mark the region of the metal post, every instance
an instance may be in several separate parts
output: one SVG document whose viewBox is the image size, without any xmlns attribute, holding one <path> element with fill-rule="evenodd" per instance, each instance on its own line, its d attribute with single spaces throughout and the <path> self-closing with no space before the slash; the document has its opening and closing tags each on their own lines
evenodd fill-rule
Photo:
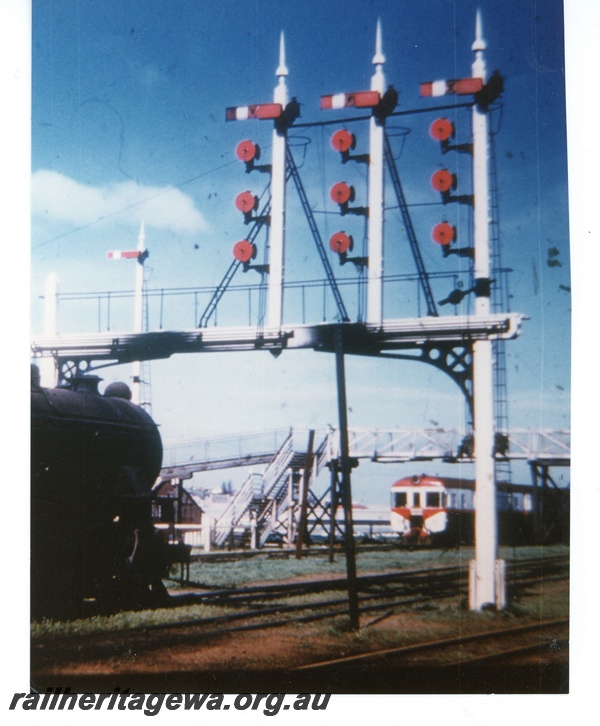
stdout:
<svg viewBox="0 0 600 726">
<path fill-rule="evenodd" d="M 368 195 L 369 216 L 368 221 L 368 267 L 367 310 L 366 323 L 381 326 L 383 314 L 383 218 L 384 196 L 384 122 L 372 115 L 370 122 L 369 188 Z M 385 78 L 383 72 L 385 57 L 382 52 L 381 25 L 378 20 L 376 38 L 376 50 L 372 62 L 375 67 L 375 72 L 371 80 L 371 90 L 379 92 L 382 97 L 385 90 Z"/>
<path fill-rule="evenodd" d="M 176 478 L 174 481 L 177 488 L 177 501 L 176 524 L 182 524 L 182 520 L 183 518 L 182 514 L 183 494 L 183 486 L 182 479 Z"/>
<path fill-rule="evenodd" d="M 480 340 L 473 343 L 473 394 L 475 461 L 475 563 L 469 600 L 471 609 L 480 610 L 486 606 L 502 608 L 505 601 L 505 592 L 496 592 L 496 586 L 504 581 L 495 577 L 497 549 L 497 527 L 494 446 L 494 398 L 492 341 Z M 488 179 L 488 121 L 487 110 L 479 107 L 476 102 L 472 110 L 473 144 L 474 223 L 474 269 L 476 296 L 475 316 L 487 316 L 490 310 L 489 198 Z M 486 83 L 486 67 L 483 55 L 486 45 L 482 35 L 481 13 L 477 11 L 475 42 L 471 46 L 476 55 L 472 68 L 472 77 L 481 79 Z"/>
<path fill-rule="evenodd" d="M 334 560 L 335 535 L 336 525 L 336 518 L 338 503 L 338 481 L 337 462 L 332 460 L 330 463 L 331 471 L 331 476 L 330 495 L 331 499 L 330 504 L 330 525 L 328 543 L 329 551 L 328 556 L 328 560 L 331 564 Z"/>
<path fill-rule="evenodd" d="M 349 457 L 348 429 L 343 336 L 342 325 L 336 325 L 335 330 L 335 345 L 340 441 L 341 492 L 345 523 L 345 545 L 350 625 L 353 630 L 359 630 L 359 616 L 357 591 L 355 545 L 353 528 L 351 482 L 351 465 Z"/>
<path fill-rule="evenodd" d="M 299 522 L 296 535 L 296 558 L 301 559 L 302 555 L 303 541 L 305 536 L 307 521 L 307 512 L 308 494 L 311 477 L 313 462 L 313 451 L 315 431 L 311 429 L 309 435 L 302 482 L 302 488 L 300 500 L 300 513 Z"/>
<path fill-rule="evenodd" d="M 269 246 L 269 266 L 267 314 L 267 326 L 277 329 L 281 327 L 283 311 L 284 249 L 285 225 L 285 185 L 287 132 L 285 128 L 280 128 L 276 125 L 273 131 L 271 185 L 271 200 Z M 280 39 L 279 65 L 276 71 L 279 82 L 274 91 L 274 102 L 280 104 L 284 110 L 288 102 L 288 94 L 286 82 L 288 70 L 285 64 L 285 54 L 284 37 L 282 32 Z"/>
</svg>

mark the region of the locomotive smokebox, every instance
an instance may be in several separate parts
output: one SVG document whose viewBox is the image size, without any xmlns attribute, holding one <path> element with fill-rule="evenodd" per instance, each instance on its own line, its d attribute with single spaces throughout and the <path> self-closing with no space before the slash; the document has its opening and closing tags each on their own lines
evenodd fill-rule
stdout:
<svg viewBox="0 0 600 726">
<path fill-rule="evenodd" d="M 102 611 L 141 606 L 164 591 L 159 573 L 149 565 L 148 544 L 156 541 L 151 519 L 151 491 L 162 465 L 162 444 L 157 425 L 143 409 L 118 395 L 101 396 L 97 392 L 99 377 L 84 376 L 74 381 L 74 389 L 45 389 L 33 384 L 31 394 L 31 608 L 33 617 L 71 617 L 84 615 L 90 603 Z"/>
</svg>

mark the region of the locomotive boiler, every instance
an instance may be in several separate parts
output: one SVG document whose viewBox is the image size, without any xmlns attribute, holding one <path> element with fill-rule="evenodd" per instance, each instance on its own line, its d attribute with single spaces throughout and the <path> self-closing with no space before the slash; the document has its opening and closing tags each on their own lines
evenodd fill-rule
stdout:
<svg viewBox="0 0 600 726">
<path fill-rule="evenodd" d="M 151 493 L 162 464 L 162 445 L 158 427 L 147 413 L 129 400 L 131 394 L 126 384 L 110 384 L 102 396 L 97 388 L 100 379 L 95 376 L 76 377 L 69 388 L 42 389 L 32 366 L 31 412 L 31 614 L 34 619 L 45 617 L 70 618 L 125 609 L 156 606 L 169 601 L 162 579 L 171 563 L 181 558 L 162 539 L 153 526 L 151 516 Z"/>
</svg>

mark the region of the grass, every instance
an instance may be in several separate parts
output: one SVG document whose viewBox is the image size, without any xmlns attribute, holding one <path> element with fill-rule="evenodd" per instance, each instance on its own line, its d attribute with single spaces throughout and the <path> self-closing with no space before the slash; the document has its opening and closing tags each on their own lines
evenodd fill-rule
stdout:
<svg viewBox="0 0 600 726">
<path fill-rule="evenodd" d="M 194 561 L 190 567 L 190 581 L 210 587 L 237 587 L 262 582 L 284 580 L 296 577 L 313 577 L 343 576 L 346 572 L 345 554 L 337 552 L 333 563 L 329 562 L 327 556 L 307 557 L 297 560 L 294 553 L 290 553 L 289 559 L 258 556 L 254 558 L 222 563 L 206 561 Z M 374 551 L 359 553 L 356 558 L 358 574 L 374 573 L 400 569 L 423 569 L 446 566 L 465 565 L 474 557 L 474 549 L 470 547 L 447 550 L 426 549 L 410 551 L 405 549 L 378 552 Z M 562 545 L 543 547 L 500 548 L 499 557 L 509 562 L 515 560 L 526 559 L 538 556 L 548 557 L 568 554 L 569 548 Z M 177 583 L 169 583 L 169 587 L 178 587 Z"/>
<path fill-rule="evenodd" d="M 346 566 L 343 554 L 336 554 L 334 563 L 329 563 L 327 556 L 307 557 L 297 561 L 292 553 L 289 559 L 270 559 L 265 556 L 223 563 L 194 562 L 190 569 L 191 581 L 213 587 L 234 587 L 268 581 L 288 580 L 295 577 L 340 576 L 345 574 Z M 31 629 L 32 643 L 47 638 L 72 635 L 81 635 L 176 622 L 189 619 L 208 618 L 228 613 L 231 609 L 209 605 L 191 605 L 180 608 L 117 613 L 111 616 L 96 616 L 81 620 L 65 622 L 42 621 L 33 623 Z M 357 570 L 359 575 L 401 569 L 419 569 L 466 564 L 474 555 L 472 547 L 445 551 L 435 550 L 400 550 L 360 553 L 357 557 Z M 556 594 L 553 588 L 540 585 L 518 601 L 511 601 L 509 608 L 500 616 L 504 618 L 519 617 L 560 617 L 568 613 L 568 591 Z M 432 602 L 427 608 L 414 609 L 407 611 L 411 617 L 417 617 L 421 629 L 429 623 L 435 631 L 440 621 L 450 626 L 454 621 L 464 624 L 483 618 L 498 617 L 488 613 L 468 613 L 457 605 L 443 608 Z M 566 546 L 501 548 L 499 556 L 507 561 L 569 554 Z M 345 617 L 331 621 L 332 634 L 348 636 Z M 309 603 L 311 596 L 301 595 L 284 600 L 290 605 L 296 602 Z M 368 627 L 360 638 L 371 638 Z M 378 615 L 366 615 L 366 622 Z M 273 606 L 273 601 L 267 601 L 265 607 Z"/>
</svg>

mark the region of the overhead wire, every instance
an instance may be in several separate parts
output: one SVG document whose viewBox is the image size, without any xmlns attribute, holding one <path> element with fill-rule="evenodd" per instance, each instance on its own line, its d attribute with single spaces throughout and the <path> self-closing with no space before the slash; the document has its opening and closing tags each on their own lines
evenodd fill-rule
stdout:
<svg viewBox="0 0 600 726">
<path fill-rule="evenodd" d="M 59 240 L 83 230 L 91 227 L 99 223 L 142 205 L 165 194 L 170 193 L 175 189 L 179 189 L 204 177 L 237 163 L 237 160 L 232 160 L 226 163 L 183 181 L 175 185 L 171 185 L 152 195 L 107 214 L 103 215 L 95 220 L 71 229 L 66 232 L 32 246 L 32 249 L 38 249 L 46 245 Z"/>
</svg>

